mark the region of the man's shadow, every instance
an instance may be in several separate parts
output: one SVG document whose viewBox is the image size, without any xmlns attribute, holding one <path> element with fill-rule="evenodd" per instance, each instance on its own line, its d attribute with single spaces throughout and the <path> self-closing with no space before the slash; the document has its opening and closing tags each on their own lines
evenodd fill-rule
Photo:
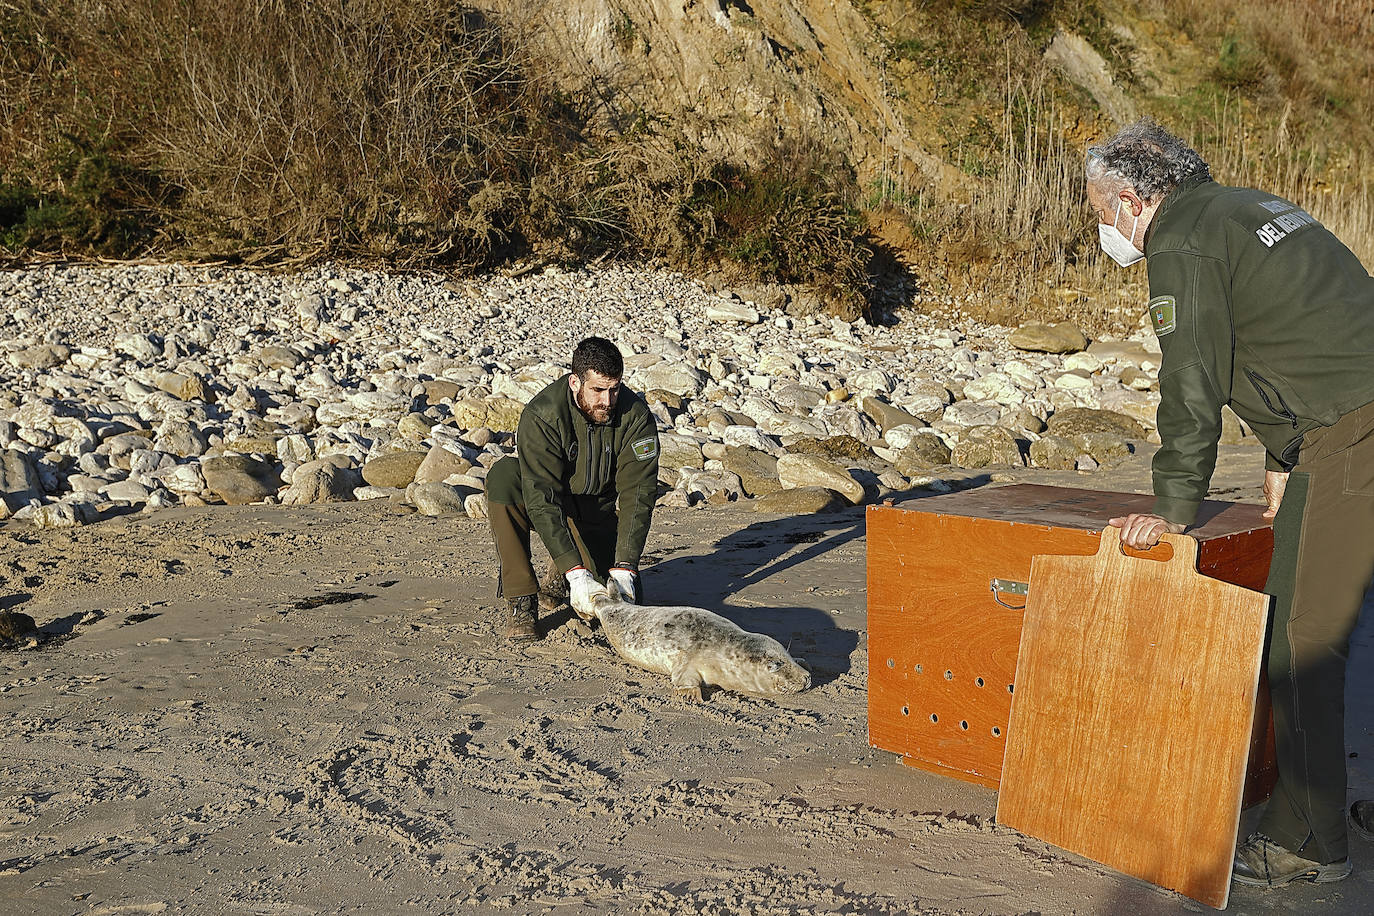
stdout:
<svg viewBox="0 0 1374 916">
<path fill-rule="evenodd" d="M 773 637 L 812 668 L 813 686 L 821 686 L 850 671 L 851 657 L 867 624 L 866 555 L 855 557 L 857 568 L 836 579 L 833 566 L 815 566 L 819 558 L 864 537 L 867 507 L 860 506 L 831 513 L 760 520 L 717 540 L 706 554 L 671 557 L 642 569 L 645 597 L 649 604 L 695 606 L 716 612 L 745 629 Z M 776 590 L 792 596 L 792 604 L 762 605 L 732 603 L 731 598 L 754 585 L 766 593 L 771 579 Z M 926 489 L 896 494 L 895 499 L 908 504 L 938 494 Z M 963 482 L 961 490 L 984 483 L 985 479 Z M 807 594 L 816 596 L 814 605 L 799 604 Z"/>
</svg>

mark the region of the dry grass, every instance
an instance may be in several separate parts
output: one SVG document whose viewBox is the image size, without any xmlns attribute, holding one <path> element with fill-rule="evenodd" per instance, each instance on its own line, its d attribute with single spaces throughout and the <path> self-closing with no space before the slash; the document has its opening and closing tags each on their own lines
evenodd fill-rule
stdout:
<svg viewBox="0 0 1374 916">
<path fill-rule="evenodd" d="M 1263 187 L 1293 199 L 1323 220 L 1369 264 L 1374 263 L 1374 157 L 1374 97 L 1358 90 L 1374 79 L 1368 0 L 1136 0 L 1135 12 L 1187 33 L 1202 62 L 1191 89 L 1172 97 L 1149 98 L 1098 0 L 916 0 L 882 7 L 893 65 L 918 71 L 908 118 L 926 118 L 938 152 L 966 174 L 960 190 L 883 178 L 861 206 L 848 165 L 815 144 L 794 139 L 747 163 L 710 158 L 671 120 L 642 119 L 615 136 L 588 130 L 589 106 L 554 89 L 518 34 L 448 0 L 122 0 L 0 0 L 0 245 L 14 252 L 211 257 L 280 264 L 323 258 L 359 258 L 395 266 L 486 267 L 518 255 L 575 261 L 611 255 L 652 256 L 688 268 L 725 266 L 735 275 L 820 286 L 841 315 L 863 312 L 871 288 L 862 209 L 905 224 L 906 256 L 927 291 L 952 293 L 966 313 L 1009 323 L 1027 318 L 1073 318 L 1095 332 L 1134 324 L 1145 295 L 1143 270 L 1123 272 L 1099 254 L 1082 183 L 1082 147 L 1111 129 L 1090 101 L 1044 64 L 1041 51 L 1056 27 L 1086 35 L 1142 105 L 1195 142 L 1221 181 Z"/>
<path fill-rule="evenodd" d="M 780 144 L 766 161 L 746 165 L 707 158 L 669 124 L 643 123 L 621 136 L 592 136 L 576 99 L 562 95 L 541 77 L 540 63 L 517 51 L 528 44 L 510 29 L 450 0 L 131 0 L 113 5 L 80 0 L 13 0 L 0 6 L 0 23 L 11 36 L 0 53 L 0 243 L 13 250 L 231 258 L 260 263 L 295 263 L 327 257 L 362 258 L 401 267 L 445 265 L 473 270 L 517 255 L 576 260 L 616 253 L 660 256 L 680 265 L 726 262 L 744 274 L 831 287 L 837 306 L 853 312 L 864 297 L 866 255 L 851 208 L 852 181 L 842 163 L 823 160 L 802 144 Z"/>
</svg>

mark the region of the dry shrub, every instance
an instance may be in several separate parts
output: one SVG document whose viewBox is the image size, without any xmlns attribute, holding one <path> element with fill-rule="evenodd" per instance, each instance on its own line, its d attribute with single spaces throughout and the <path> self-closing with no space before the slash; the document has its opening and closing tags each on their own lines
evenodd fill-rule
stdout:
<svg viewBox="0 0 1374 916">
<path fill-rule="evenodd" d="M 678 265 L 733 264 L 740 274 L 829 287 L 844 310 L 857 311 L 865 290 L 865 250 L 851 202 L 853 178 L 842 163 L 810 146 L 786 143 L 752 166 L 705 157 L 680 129 L 645 120 L 622 135 L 598 138 L 585 129 L 577 99 L 555 93 L 506 27 L 449 0 L 127 0 L 117 5 L 78 0 L 17 0 L 0 10 L 8 35 L 0 60 L 0 231 L 11 250 L 62 249 L 117 255 L 153 253 L 280 263 L 334 257 L 377 259 L 394 266 L 450 265 L 475 269 L 517 254 L 576 261 L 611 254 L 659 256 Z"/>
<path fill-rule="evenodd" d="M 0 171 L 51 195 L 69 196 L 77 168 L 61 166 L 63 146 L 156 179 L 157 192 L 120 201 L 145 226 L 161 229 L 160 249 L 267 259 L 331 255 L 377 256 L 401 265 L 431 263 L 481 264 L 498 254 L 518 232 L 530 177 L 559 152 L 561 117 L 497 27 L 469 9 L 443 0 L 343 0 L 302 4 L 283 0 L 131 0 L 118 4 L 21 0 L 5 13 L 20 38 L 0 61 L 9 128 L 0 137 Z M 24 81 L 24 71 L 46 71 L 51 82 Z"/>
</svg>

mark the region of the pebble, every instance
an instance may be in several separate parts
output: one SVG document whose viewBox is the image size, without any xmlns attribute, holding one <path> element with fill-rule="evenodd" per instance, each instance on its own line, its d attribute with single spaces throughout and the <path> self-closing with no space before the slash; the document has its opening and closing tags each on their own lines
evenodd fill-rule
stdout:
<svg viewBox="0 0 1374 916">
<path fill-rule="evenodd" d="M 710 506 L 750 499 L 775 511 L 818 511 L 933 480 L 947 464 L 1108 466 L 1153 432 L 1159 349 L 1147 325 L 1125 337 L 1092 341 L 1068 322 L 1007 327 L 931 318 L 917 304 L 890 326 L 871 326 L 808 314 L 804 293 L 766 284 L 728 292 L 673 272 L 622 266 L 475 278 L 456 291 L 439 278 L 327 266 L 289 274 L 186 265 L 56 266 L 0 271 L 0 513 L 49 527 L 85 524 L 119 503 L 161 508 L 210 502 L 295 504 L 382 497 L 411 502 L 420 512 L 485 517 L 485 469 L 515 449 L 514 434 L 524 402 L 565 372 L 572 345 L 591 333 L 613 339 L 626 357 L 626 386 L 646 395 L 660 426 L 662 505 Z M 840 439 L 856 444 L 842 455 L 809 450 Z M 1243 423 L 1227 423 L 1228 441 L 1251 439 Z"/>
</svg>

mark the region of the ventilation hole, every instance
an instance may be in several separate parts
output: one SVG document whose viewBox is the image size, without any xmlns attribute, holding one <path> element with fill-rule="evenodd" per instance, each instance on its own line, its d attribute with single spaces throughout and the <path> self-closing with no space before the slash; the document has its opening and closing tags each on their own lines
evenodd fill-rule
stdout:
<svg viewBox="0 0 1374 916">
<path fill-rule="evenodd" d="M 994 726 L 991 730 L 992 735 L 995 737 L 1000 737 L 1001 733 L 1000 727 Z"/>
<path fill-rule="evenodd" d="M 981 687 L 985 686 L 985 680 L 981 677 L 976 677 L 975 682 L 976 686 L 981 688 Z"/>
<path fill-rule="evenodd" d="M 931 713 L 930 719 L 932 723 L 938 723 L 938 714 Z"/>
<path fill-rule="evenodd" d="M 954 676 L 952 670 L 946 670 L 944 673 L 944 679 L 952 681 Z"/>
<path fill-rule="evenodd" d="M 1010 694 L 1014 693 L 1014 684 L 1008 684 L 1007 687 L 1008 693 Z"/>
<path fill-rule="evenodd" d="M 903 706 L 901 709 L 901 715 L 905 716 L 909 715 L 909 707 Z"/>
<path fill-rule="evenodd" d="M 967 731 L 969 726 L 967 721 L 961 721 L 960 726 L 961 730 Z"/>
<path fill-rule="evenodd" d="M 895 667 L 895 663 L 894 659 L 890 658 L 887 661 L 887 665 L 890 669 Z"/>
</svg>

